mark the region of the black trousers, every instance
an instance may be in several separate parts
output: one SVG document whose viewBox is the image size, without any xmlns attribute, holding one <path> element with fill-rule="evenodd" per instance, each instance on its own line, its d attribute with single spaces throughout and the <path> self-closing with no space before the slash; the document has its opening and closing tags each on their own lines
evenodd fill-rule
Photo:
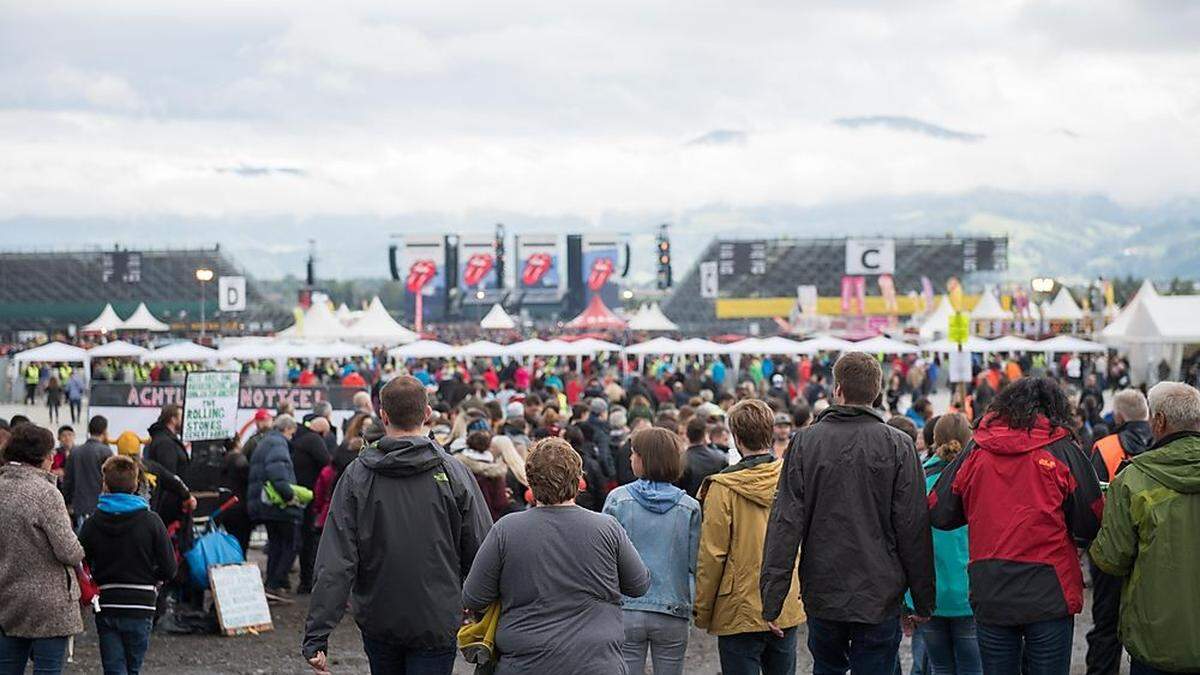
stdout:
<svg viewBox="0 0 1200 675">
<path fill-rule="evenodd" d="M 1089 559 L 1092 580 L 1093 602 L 1092 610 L 1093 626 L 1086 636 L 1088 646 L 1086 656 L 1087 675 L 1118 675 L 1123 648 L 1118 637 L 1120 600 L 1123 578 L 1107 574 L 1097 568 Z"/>
<path fill-rule="evenodd" d="M 306 592 L 312 589 L 315 561 L 321 532 L 315 528 L 315 513 L 311 504 L 305 508 L 300 534 L 300 569 L 299 590 Z"/>
<path fill-rule="evenodd" d="M 266 576 L 265 586 L 268 590 L 277 589 L 290 589 L 289 576 L 296 554 L 295 542 L 297 525 L 295 521 L 269 521 L 265 523 L 268 536 Z"/>
</svg>

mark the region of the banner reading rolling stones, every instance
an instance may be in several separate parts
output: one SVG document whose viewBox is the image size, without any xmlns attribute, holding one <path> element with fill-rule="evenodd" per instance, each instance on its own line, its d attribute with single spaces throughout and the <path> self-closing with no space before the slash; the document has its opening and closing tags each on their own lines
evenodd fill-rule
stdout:
<svg viewBox="0 0 1200 675">
<path fill-rule="evenodd" d="M 582 250 L 581 282 L 585 289 L 586 301 L 590 302 L 593 297 L 598 294 L 606 305 L 614 306 L 618 303 L 616 282 L 619 274 L 617 267 L 619 243 L 614 236 L 583 235 Z"/>
<path fill-rule="evenodd" d="M 428 298 L 439 294 L 445 290 L 445 245 L 443 237 L 415 236 L 405 238 L 404 261 L 402 268 L 403 282 L 410 295 L 422 295 Z"/>
<path fill-rule="evenodd" d="M 498 266 L 496 256 L 494 237 L 486 235 L 465 235 L 459 237 L 459 249 L 458 256 L 459 272 L 458 276 L 460 288 L 466 293 L 470 293 L 498 288 Z"/>
<path fill-rule="evenodd" d="M 515 272 L 517 285 L 524 293 L 525 302 L 557 302 L 560 295 L 561 276 L 559 270 L 560 261 L 559 238 L 555 235 L 522 235 L 517 238 L 518 246 L 517 265 Z"/>
</svg>

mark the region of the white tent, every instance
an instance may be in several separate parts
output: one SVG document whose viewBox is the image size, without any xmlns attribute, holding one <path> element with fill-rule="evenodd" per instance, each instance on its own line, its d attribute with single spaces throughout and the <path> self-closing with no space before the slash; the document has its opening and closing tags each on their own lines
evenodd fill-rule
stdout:
<svg viewBox="0 0 1200 675">
<path fill-rule="evenodd" d="M 795 353 L 799 353 L 812 355 L 822 352 L 841 352 L 854 351 L 856 348 L 856 344 L 852 342 L 831 336 L 818 336 L 798 343 L 803 350 Z"/>
<path fill-rule="evenodd" d="M 119 330 L 136 331 L 164 332 L 169 330 L 170 326 L 156 318 L 147 307 L 144 302 L 141 302 L 130 317 L 123 321 Z"/>
<path fill-rule="evenodd" d="M 50 342 L 43 345 L 16 353 L 13 357 L 14 361 L 21 362 L 49 363 L 53 362 L 72 363 L 88 363 L 90 358 L 87 350 L 60 342 Z"/>
<path fill-rule="evenodd" d="M 920 349 L 914 345 L 881 335 L 857 342 L 853 344 L 852 350 L 872 354 L 912 354 L 919 353 Z"/>
<path fill-rule="evenodd" d="M 997 351 L 992 345 L 991 341 L 975 336 L 969 336 L 967 341 L 963 346 L 963 351 L 974 353 L 988 353 Z M 925 352 L 946 354 L 959 350 L 959 345 L 946 339 L 936 341 L 927 343 L 921 345 L 920 349 Z"/>
<path fill-rule="evenodd" d="M 1063 286 L 1052 301 L 1043 310 L 1042 317 L 1049 321 L 1078 321 L 1084 319 L 1084 314 L 1068 290 Z"/>
<path fill-rule="evenodd" d="M 84 333 L 105 333 L 117 330 L 121 328 L 123 323 L 109 302 L 104 307 L 99 316 L 81 328 L 80 331 Z"/>
<path fill-rule="evenodd" d="M 679 342 L 670 338 L 658 337 L 643 342 L 632 345 L 626 348 L 626 353 L 634 355 L 671 355 L 679 353 Z"/>
<path fill-rule="evenodd" d="M 405 345 L 392 348 L 387 352 L 390 356 L 403 359 L 412 358 L 454 358 L 458 353 L 458 348 L 441 342 L 430 340 L 419 340 Z"/>
<path fill-rule="evenodd" d="M 372 300 L 360 318 L 348 328 L 346 339 L 361 343 L 384 345 L 409 344 L 419 339 L 418 335 L 395 320 L 387 311 L 377 295 Z M 308 320 L 306 316 L 304 328 L 307 333 L 308 327 Z"/>
<path fill-rule="evenodd" d="M 621 345 L 607 341 L 589 337 L 569 342 L 582 354 L 607 353 L 620 352 L 623 348 Z"/>
<path fill-rule="evenodd" d="M 516 327 L 516 323 L 512 318 L 503 308 L 499 303 L 495 303 L 484 317 L 480 320 L 480 328 L 487 330 L 511 330 Z"/>
<path fill-rule="evenodd" d="M 979 301 L 971 311 L 969 317 L 973 321 L 999 321 L 1013 319 L 1012 313 L 1004 310 L 993 290 L 990 287 L 985 289 L 981 296 Z"/>
<path fill-rule="evenodd" d="M 1109 349 L 1105 345 L 1066 335 L 1061 335 L 1037 342 L 1037 351 L 1049 353 L 1106 353 Z"/>
<path fill-rule="evenodd" d="M 340 322 L 325 302 L 314 302 L 302 316 L 301 321 L 286 329 L 279 332 L 278 336 L 292 339 L 333 340 L 349 338 L 350 330 Z"/>
<path fill-rule="evenodd" d="M 515 343 L 508 346 L 509 353 L 514 356 L 523 357 L 543 355 L 548 342 L 537 338 L 531 338 L 526 340 Z"/>
<path fill-rule="evenodd" d="M 653 332 L 678 331 L 678 325 L 667 317 L 662 311 L 658 303 L 653 303 L 638 310 L 629 320 L 627 328 L 631 331 Z"/>
<path fill-rule="evenodd" d="M 700 338 L 690 338 L 682 341 L 677 345 L 678 353 L 692 355 L 719 355 L 732 353 L 729 344 L 723 344 Z"/>
<path fill-rule="evenodd" d="M 93 348 L 87 351 L 90 358 L 120 358 L 139 357 L 148 352 L 149 350 L 143 347 L 120 340 L 115 340 Z"/>
<path fill-rule="evenodd" d="M 931 340 L 938 335 L 946 336 L 950 317 L 955 313 L 947 296 L 943 295 L 933 311 L 924 318 L 919 325 L 919 335 L 922 340 Z"/>
<path fill-rule="evenodd" d="M 276 346 L 276 355 L 287 358 L 316 359 L 340 359 L 369 356 L 371 352 L 363 347 L 342 341 L 336 341 L 325 343 L 308 342 L 284 344 Z"/>
<path fill-rule="evenodd" d="M 1138 313 L 1138 308 L 1144 303 L 1160 297 L 1150 280 L 1146 278 L 1133 297 L 1117 315 L 1108 326 L 1101 331 L 1101 338 L 1109 343 L 1121 342 L 1125 335 L 1134 314 Z"/>
<path fill-rule="evenodd" d="M 217 350 L 191 342 L 182 341 L 173 343 L 146 353 L 141 356 L 142 362 L 206 362 L 215 361 L 219 358 Z"/>
<path fill-rule="evenodd" d="M 353 314 L 345 302 L 342 302 L 334 312 L 336 318 L 347 324 L 351 322 Z"/>
<path fill-rule="evenodd" d="M 458 353 L 464 357 L 495 357 L 508 355 L 511 351 L 508 346 L 498 344 L 494 342 L 484 340 L 480 340 L 463 346 L 458 349 Z"/>
<path fill-rule="evenodd" d="M 1015 335 L 1007 335 L 991 340 L 990 345 L 992 352 L 1027 352 L 1040 351 L 1039 342 Z"/>
<path fill-rule="evenodd" d="M 1159 379 L 1159 370 L 1163 361 L 1169 366 L 1171 379 L 1181 379 L 1183 352 L 1188 345 L 1200 343 L 1200 295 L 1160 296 L 1151 289 L 1151 293 L 1139 292 L 1110 328 L 1118 328 L 1113 331 L 1105 330 L 1102 335 L 1107 342 L 1124 346 L 1129 359 L 1131 375 L 1135 383 L 1153 383 Z"/>
<path fill-rule="evenodd" d="M 286 342 L 278 339 L 253 337 L 231 341 L 223 341 L 218 351 L 218 360 L 254 361 L 268 359 L 284 358 L 282 351 Z"/>
</svg>

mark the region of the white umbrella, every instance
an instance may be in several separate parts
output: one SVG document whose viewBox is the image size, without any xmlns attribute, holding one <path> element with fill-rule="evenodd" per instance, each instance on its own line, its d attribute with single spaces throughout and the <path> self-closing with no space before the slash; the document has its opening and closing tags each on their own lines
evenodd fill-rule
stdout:
<svg viewBox="0 0 1200 675">
<path fill-rule="evenodd" d="M 963 351 L 974 353 L 987 353 L 996 351 L 989 340 L 983 339 L 976 336 L 969 336 L 967 341 L 963 346 Z M 947 354 L 951 352 L 959 351 L 959 346 L 947 339 L 944 339 L 933 342 L 922 344 L 920 348 L 922 351 L 929 352 Z"/>
<path fill-rule="evenodd" d="M 1105 345 L 1066 335 L 1060 335 L 1037 343 L 1037 351 L 1049 353 L 1106 353 L 1109 348 Z"/>
<path fill-rule="evenodd" d="M 872 354 L 913 354 L 921 352 L 917 346 L 881 335 L 857 342 L 853 344 L 852 350 Z"/>
<path fill-rule="evenodd" d="M 1007 335 L 991 340 L 990 346 L 993 352 L 1024 352 L 1037 351 L 1040 349 L 1037 341 L 1032 340 L 1018 336 L 1011 335 Z"/>
<path fill-rule="evenodd" d="M 140 357 L 143 362 L 202 362 L 214 361 L 219 358 L 217 350 L 191 342 L 181 341 L 147 352 Z"/>
<path fill-rule="evenodd" d="M 459 354 L 465 357 L 492 357 L 505 356 L 512 353 L 508 346 L 498 344 L 494 342 L 484 340 L 480 340 L 466 345 L 459 348 Z"/>
<path fill-rule="evenodd" d="M 143 347 L 120 340 L 115 340 L 88 350 L 89 357 L 94 358 L 118 358 L 139 357 L 148 352 L 149 350 Z"/>
<path fill-rule="evenodd" d="M 119 316 L 118 316 L 110 303 L 107 303 L 104 307 L 99 315 L 93 320 L 82 327 L 80 331 L 84 333 L 105 333 L 120 329 L 123 323 Z"/>
<path fill-rule="evenodd" d="M 16 353 L 12 358 L 17 362 L 40 362 L 87 363 L 89 359 L 88 351 L 79 347 L 60 342 L 52 342 Z"/>
<path fill-rule="evenodd" d="M 516 328 L 516 323 L 498 302 L 497 303 L 492 306 L 488 312 L 480 321 L 480 328 L 487 330 L 510 330 Z"/>
<path fill-rule="evenodd" d="M 625 349 L 626 353 L 636 355 L 657 355 L 659 354 L 670 355 L 679 353 L 679 342 L 670 338 L 658 337 L 644 342 L 635 344 L 630 346 Z"/>
<path fill-rule="evenodd" d="M 403 359 L 414 358 L 452 358 L 458 354 L 458 348 L 441 342 L 430 340 L 419 340 L 408 344 L 392 348 L 387 352 L 390 356 Z"/>
<path fill-rule="evenodd" d="M 124 321 L 118 330 L 140 331 L 163 332 L 170 330 L 169 325 L 161 321 L 154 316 L 143 302 L 139 304 L 134 313 Z"/>
</svg>

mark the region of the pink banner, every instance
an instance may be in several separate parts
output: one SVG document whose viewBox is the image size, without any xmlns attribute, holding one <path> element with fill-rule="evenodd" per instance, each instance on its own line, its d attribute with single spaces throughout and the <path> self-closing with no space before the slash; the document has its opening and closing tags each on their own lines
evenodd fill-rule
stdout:
<svg viewBox="0 0 1200 675">
<path fill-rule="evenodd" d="M 841 310 L 843 315 L 847 315 L 850 313 L 852 301 L 854 297 L 854 278 L 850 276 L 843 276 L 842 280 L 841 295 Z"/>
<path fill-rule="evenodd" d="M 855 299 L 857 304 L 856 313 L 861 316 L 865 314 L 866 284 L 866 278 L 863 276 L 855 276 L 854 281 Z"/>
</svg>

